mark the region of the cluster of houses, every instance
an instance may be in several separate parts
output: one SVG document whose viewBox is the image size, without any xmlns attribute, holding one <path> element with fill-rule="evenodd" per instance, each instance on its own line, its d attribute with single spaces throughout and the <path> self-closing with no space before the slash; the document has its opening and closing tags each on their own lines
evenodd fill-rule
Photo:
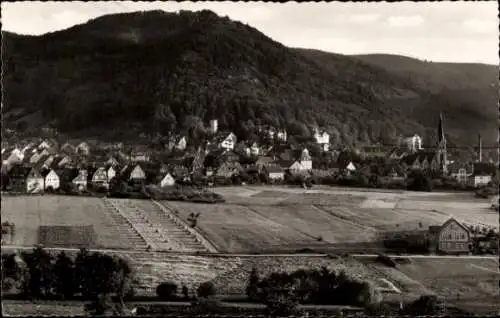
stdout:
<svg viewBox="0 0 500 318">
<path fill-rule="evenodd" d="M 105 143 L 93 141 L 66 142 L 60 145 L 55 139 L 33 140 L 10 145 L 2 144 L 2 189 L 20 192 L 36 193 L 47 190 L 56 190 L 69 184 L 79 189 L 86 189 L 89 185 L 108 188 L 114 178 L 130 182 L 146 182 L 163 187 L 172 186 L 177 182 L 188 181 L 194 174 L 214 178 L 229 178 L 244 173 L 258 175 L 264 174 L 272 183 L 284 180 L 286 174 L 323 177 L 338 175 L 349 175 L 362 168 L 362 163 L 353 161 L 349 155 L 331 149 L 329 133 L 317 129 L 313 129 L 313 139 L 316 147 L 321 153 L 322 160 L 317 160 L 306 146 L 295 146 L 287 142 L 287 131 L 270 127 L 259 127 L 260 140 L 246 141 L 239 141 L 233 132 L 219 132 L 217 121 L 212 119 L 209 126 L 210 134 L 203 146 L 190 147 L 187 136 L 176 136 L 169 139 L 162 151 L 153 151 L 145 146 L 125 146 L 121 143 Z M 477 187 L 489 183 L 496 172 L 495 166 L 489 163 L 463 163 L 448 161 L 444 137 L 434 150 L 423 150 L 421 138 L 416 135 L 407 139 L 406 147 L 396 147 L 384 155 L 391 161 L 403 166 L 405 171 L 413 169 L 426 169 L 443 172 L 452 176 L 459 182 Z M 404 172 L 399 174 L 391 169 L 390 178 L 405 178 Z"/>
</svg>

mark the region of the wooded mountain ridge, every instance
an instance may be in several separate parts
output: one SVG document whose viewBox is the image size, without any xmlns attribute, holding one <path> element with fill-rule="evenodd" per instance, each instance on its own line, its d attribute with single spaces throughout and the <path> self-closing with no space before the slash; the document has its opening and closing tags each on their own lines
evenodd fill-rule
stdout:
<svg viewBox="0 0 500 318">
<path fill-rule="evenodd" d="M 443 111 L 449 144 L 474 145 L 480 132 L 485 143 L 495 143 L 497 135 L 498 70 L 494 65 L 427 62 L 396 55 L 371 55 L 349 56 L 313 50 L 289 48 L 271 39 L 252 27 L 203 9 L 199 12 L 182 11 L 178 13 L 154 11 L 106 15 L 68 29 L 39 36 L 26 36 L 2 31 L 4 68 L 3 89 L 3 126 L 26 131 L 50 125 L 69 135 L 108 138 L 136 138 L 139 132 L 165 135 L 175 131 L 181 133 L 196 131 L 202 133 L 209 119 L 218 118 L 220 128 L 234 131 L 242 139 L 260 123 L 287 129 L 290 135 L 310 136 L 310 127 L 324 127 L 331 135 L 332 141 L 349 145 L 363 143 L 394 143 L 399 136 L 410 136 L 416 133 L 424 137 L 424 146 L 435 141 L 439 113 Z"/>
</svg>

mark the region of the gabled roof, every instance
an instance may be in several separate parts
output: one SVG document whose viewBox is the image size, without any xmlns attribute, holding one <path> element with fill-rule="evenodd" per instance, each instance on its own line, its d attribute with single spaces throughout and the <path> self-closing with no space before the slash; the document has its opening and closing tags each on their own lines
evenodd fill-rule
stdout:
<svg viewBox="0 0 500 318">
<path fill-rule="evenodd" d="M 460 222 L 455 219 L 453 217 L 449 219 L 441 226 L 440 231 L 445 228 L 448 224 L 455 222 L 457 224 L 468 233 L 470 234 L 470 230 Z"/>
<path fill-rule="evenodd" d="M 264 166 L 263 169 L 269 173 L 283 173 L 285 172 L 283 168 L 281 166 L 277 165 L 267 165 L 269 166 Z"/>
<path fill-rule="evenodd" d="M 291 167 L 294 162 L 295 164 L 295 160 L 276 160 L 271 163 L 279 166 L 285 169 L 291 168 L 290 167 L 290 165 Z"/>
</svg>

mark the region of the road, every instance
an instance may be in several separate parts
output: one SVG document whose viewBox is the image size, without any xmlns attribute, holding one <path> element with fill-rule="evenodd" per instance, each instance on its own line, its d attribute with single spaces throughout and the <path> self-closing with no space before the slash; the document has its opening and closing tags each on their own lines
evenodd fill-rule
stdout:
<svg viewBox="0 0 500 318">
<path fill-rule="evenodd" d="M 217 253 L 198 253 L 176 252 L 150 252 L 153 253 L 161 253 L 165 255 L 181 255 L 207 257 L 244 257 L 248 258 L 271 257 L 324 257 L 330 254 L 322 253 L 306 253 L 256 254 L 239 254 Z M 402 255 L 384 254 L 393 257 L 423 258 L 432 259 L 491 259 L 498 260 L 498 256 L 488 255 L 484 256 L 480 255 L 461 255 L 457 256 L 453 255 Z M 113 253 L 142 254 L 147 253 L 146 251 L 136 250 L 124 250 L 102 249 L 89 249 L 90 252 Z M 30 250 L 34 247 L 22 246 L 4 245 L 1 247 L 2 251 L 13 250 Z M 76 252 L 80 250 L 79 248 L 53 247 L 46 247 L 45 250 L 66 251 L 72 251 Z M 370 258 L 377 257 L 379 254 L 348 254 L 352 257 L 359 258 Z M 342 253 L 346 253 L 345 249 L 339 249 L 338 251 Z M 335 253 L 333 251 L 330 255 Z"/>
</svg>

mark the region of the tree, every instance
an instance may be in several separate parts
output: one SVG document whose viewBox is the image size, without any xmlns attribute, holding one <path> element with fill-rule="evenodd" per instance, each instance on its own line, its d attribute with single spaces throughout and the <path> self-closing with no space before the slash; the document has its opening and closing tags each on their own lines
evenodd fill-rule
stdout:
<svg viewBox="0 0 500 318">
<path fill-rule="evenodd" d="M 433 315 L 431 316 L 444 314 L 446 310 L 444 302 L 435 295 L 424 295 L 419 298 L 404 308 L 404 314 L 411 315 Z"/>
<path fill-rule="evenodd" d="M 212 282 L 205 282 L 200 284 L 197 290 L 197 293 L 198 297 L 207 298 L 207 297 L 211 297 L 216 295 L 216 292 L 215 287 Z"/>
<path fill-rule="evenodd" d="M 19 255 L 12 253 L 10 254 L 2 254 L 2 276 L 1 274 L 2 282 L 2 290 L 7 291 L 13 288 L 17 289 L 21 289 L 26 286 L 29 278 L 29 273 L 26 265 Z"/>
<path fill-rule="evenodd" d="M 34 299 L 45 299 L 54 295 L 54 285 L 56 278 L 54 268 L 54 258 L 45 250 L 42 247 L 38 246 L 31 251 L 22 253 L 22 258 L 26 264 L 29 274 L 29 279 L 23 289 L 23 294 Z"/>
<path fill-rule="evenodd" d="M 182 288 L 182 293 L 184 297 L 184 299 L 188 300 L 189 298 L 189 290 L 187 286 L 183 285 Z"/>
<path fill-rule="evenodd" d="M 175 283 L 171 282 L 164 282 L 157 286 L 156 291 L 157 296 L 162 300 L 166 301 L 167 300 L 171 300 L 176 296 L 178 287 Z M 185 287 L 184 285 L 183 288 Z"/>
<path fill-rule="evenodd" d="M 256 267 L 253 267 L 249 275 L 249 278 L 246 290 L 246 293 L 249 299 L 252 300 L 256 301 L 258 298 L 258 294 L 259 276 Z"/>
<path fill-rule="evenodd" d="M 72 297 L 75 293 L 75 285 L 74 281 L 75 277 L 74 272 L 74 262 L 66 255 L 64 251 L 61 251 L 56 260 L 55 265 L 56 280 L 55 285 L 56 294 L 64 299 L 68 299 Z"/>
</svg>

